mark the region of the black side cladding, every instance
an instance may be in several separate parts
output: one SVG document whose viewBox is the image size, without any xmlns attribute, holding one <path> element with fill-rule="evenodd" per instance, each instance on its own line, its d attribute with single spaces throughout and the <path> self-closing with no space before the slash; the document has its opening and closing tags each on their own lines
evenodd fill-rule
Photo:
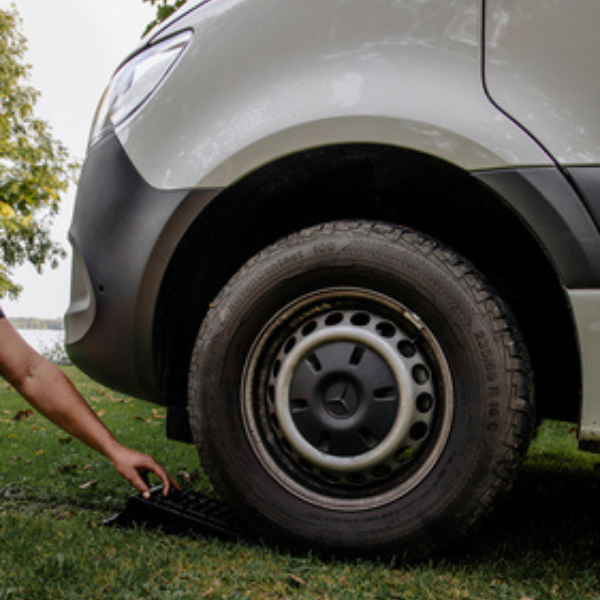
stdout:
<svg viewBox="0 0 600 600">
<path fill-rule="evenodd" d="M 567 169 L 568 173 L 584 200 L 593 217 L 596 224 L 600 230 L 600 166 L 585 166 L 583 167 L 571 167 Z"/>
</svg>

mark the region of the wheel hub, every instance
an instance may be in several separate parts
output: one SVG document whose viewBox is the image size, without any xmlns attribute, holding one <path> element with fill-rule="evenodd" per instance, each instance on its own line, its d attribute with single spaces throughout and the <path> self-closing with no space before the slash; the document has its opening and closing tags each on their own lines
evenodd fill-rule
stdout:
<svg viewBox="0 0 600 600">
<path fill-rule="evenodd" d="M 323 399 L 323 405 L 327 413 L 331 416 L 340 419 L 346 419 L 354 415 L 357 411 L 362 400 L 359 396 L 355 385 L 349 381 L 342 380 L 329 386 L 325 392 Z"/>
<path fill-rule="evenodd" d="M 398 411 L 399 394 L 397 382 L 391 369 L 379 354 L 362 344 L 344 341 L 324 344 L 309 352 L 300 362 L 292 379 L 289 391 L 291 414 L 294 425 L 307 442 L 325 454 L 336 456 L 357 456 L 369 451 L 386 437 L 394 422 Z"/>
</svg>

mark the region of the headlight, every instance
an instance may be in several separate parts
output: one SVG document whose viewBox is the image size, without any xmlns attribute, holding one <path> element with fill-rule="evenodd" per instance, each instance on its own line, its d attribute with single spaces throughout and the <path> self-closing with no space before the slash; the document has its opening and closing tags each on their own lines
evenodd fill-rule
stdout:
<svg viewBox="0 0 600 600">
<path fill-rule="evenodd" d="M 109 127 L 118 125 L 128 117 L 147 100 L 162 81 L 183 51 L 192 36 L 192 32 L 185 31 L 154 44 L 143 50 L 128 61 L 115 73 L 104 94 L 95 115 L 90 135 L 90 145 L 97 141 Z"/>
</svg>

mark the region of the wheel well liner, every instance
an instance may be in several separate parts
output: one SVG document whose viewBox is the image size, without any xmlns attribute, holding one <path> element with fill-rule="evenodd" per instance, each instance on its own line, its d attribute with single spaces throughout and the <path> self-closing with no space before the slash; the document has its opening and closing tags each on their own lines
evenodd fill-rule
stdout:
<svg viewBox="0 0 600 600">
<path fill-rule="evenodd" d="M 167 405 L 185 407 L 189 361 L 198 330 L 210 303 L 233 274 L 253 255 L 278 239 L 306 227 L 333 220 L 364 219 L 392 222 L 417 229 L 444 242 L 473 262 L 511 307 L 530 351 L 536 379 L 539 416 L 576 420 L 581 383 L 578 349 L 570 307 L 558 276 L 539 242 L 506 202 L 472 175 L 435 158 L 404 149 L 368 144 L 354 144 L 313 149 L 282 158 L 252 173 L 219 194 L 189 228 L 170 261 L 158 298 L 154 336 L 154 357 L 160 392 Z"/>
</svg>

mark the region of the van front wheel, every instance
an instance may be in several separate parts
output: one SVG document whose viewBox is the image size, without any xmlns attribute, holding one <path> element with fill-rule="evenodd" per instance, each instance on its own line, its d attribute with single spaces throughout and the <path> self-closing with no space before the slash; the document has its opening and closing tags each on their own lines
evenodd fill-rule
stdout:
<svg viewBox="0 0 600 600">
<path fill-rule="evenodd" d="M 342 554 L 380 555 L 393 553 L 417 557 L 435 552 L 464 536 L 509 488 L 528 445 L 532 420 L 531 375 L 524 346 L 506 307 L 469 263 L 434 240 L 412 231 L 380 224 L 340 222 L 306 230 L 281 241 L 252 259 L 230 282 L 215 301 L 199 333 L 190 371 L 189 404 L 192 428 L 204 466 L 217 488 L 243 513 L 262 536 L 293 547 Z"/>
</svg>

